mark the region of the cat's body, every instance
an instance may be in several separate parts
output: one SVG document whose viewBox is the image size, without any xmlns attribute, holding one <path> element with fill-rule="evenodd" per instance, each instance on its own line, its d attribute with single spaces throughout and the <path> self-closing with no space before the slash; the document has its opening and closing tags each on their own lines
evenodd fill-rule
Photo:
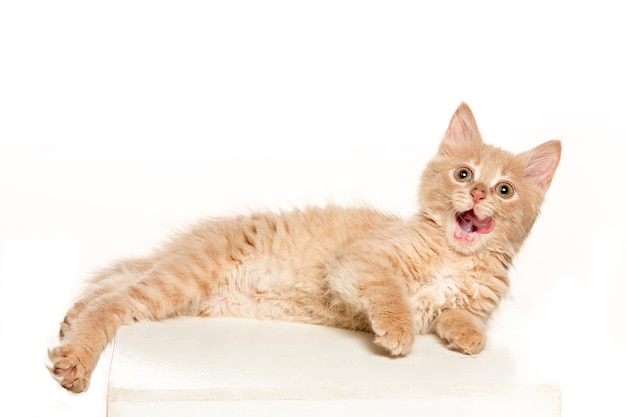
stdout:
<svg viewBox="0 0 626 417">
<path fill-rule="evenodd" d="M 177 236 L 150 257 L 120 262 L 98 274 L 61 324 L 61 344 L 50 352 L 52 373 L 63 387 L 75 392 L 84 391 L 101 352 L 120 326 L 142 320 L 158 320 L 185 315 L 214 317 L 225 316 L 298 321 L 374 332 L 375 342 L 394 355 L 408 354 L 417 333 L 435 332 L 453 348 L 467 354 L 479 353 L 485 345 L 484 325 L 508 288 L 507 270 L 534 223 L 560 157 L 560 143 L 553 140 L 517 156 L 483 143 L 469 108 L 463 103 L 454 115 L 439 150 L 424 172 L 419 194 L 420 212 L 406 220 L 368 208 L 314 207 L 282 213 L 269 212 L 229 218 L 210 219 Z"/>
</svg>

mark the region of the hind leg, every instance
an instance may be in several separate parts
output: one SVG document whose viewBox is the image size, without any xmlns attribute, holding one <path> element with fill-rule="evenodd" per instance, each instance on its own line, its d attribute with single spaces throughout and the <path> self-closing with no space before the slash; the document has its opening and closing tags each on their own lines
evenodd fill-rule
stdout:
<svg viewBox="0 0 626 417">
<path fill-rule="evenodd" d="M 87 306 L 88 306 L 100 297 L 117 291 L 126 286 L 130 283 L 139 279 L 150 270 L 153 264 L 146 260 L 140 259 L 133 259 L 119 262 L 108 268 L 100 271 L 93 277 L 81 297 L 69 310 L 60 324 L 59 339 L 62 340 L 71 332 L 72 324 Z"/>
<path fill-rule="evenodd" d="M 182 315 L 197 315 L 202 299 L 207 296 L 208 282 L 192 274 L 184 274 L 174 265 L 165 265 L 161 264 L 152 268 L 139 279 L 133 280 L 120 288 L 101 292 L 97 298 L 84 297 L 91 302 L 78 303 L 77 307 L 71 310 L 72 314 L 60 345 L 50 351 L 49 356 L 51 362 L 50 371 L 57 380 L 64 388 L 77 393 L 87 389 L 91 375 L 104 348 L 112 340 L 120 326 L 142 320 L 161 320 Z"/>
</svg>

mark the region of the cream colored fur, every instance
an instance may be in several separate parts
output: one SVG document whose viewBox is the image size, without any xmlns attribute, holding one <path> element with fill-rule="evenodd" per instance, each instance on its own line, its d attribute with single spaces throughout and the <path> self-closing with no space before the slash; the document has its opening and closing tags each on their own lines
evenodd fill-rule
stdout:
<svg viewBox="0 0 626 417">
<path fill-rule="evenodd" d="M 478 354 L 485 345 L 485 324 L 508 288 L 507 270 L 533 225 L 560 158 L 560 142 L 550 141 L 518 156 L 483 143 L 470 108 L 462 103 L 452 118 L 438 152 L 424 170 L 419 193 L 419 212 L 406 220 L 367 208 L 315 207 L 279 213 L 268 212 L 230 218 L 210 219 L 177 236 L 148 258 L 121 261 L 97 274 L 61 324 L 60 345 L 50 351 L 51 372 L 62 386 L 77 393 L 85 390 L 99 357 L 120 326 L 143 320 L 161 320 L 178 316 L 235 317 L 298 321 L 373 332 L 375 342 L 393 355 L 408 354 L 417 333 L 435 332 L 454 349 L 467 354 Z M 459 226 L 466 212 L 474 223 Z M 513 195 L 502 198 L 507 186 L 513 187 Z"/>
</svg>

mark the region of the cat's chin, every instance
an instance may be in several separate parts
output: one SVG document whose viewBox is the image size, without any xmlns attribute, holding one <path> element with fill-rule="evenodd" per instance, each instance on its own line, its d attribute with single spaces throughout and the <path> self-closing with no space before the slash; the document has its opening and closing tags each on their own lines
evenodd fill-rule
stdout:
<svg viewBox="0 0 626 417">
<path fill-rule="evenodd" d="M 464 245 L 472 245 L 478 241 L 481 237 L 483 235 L 489 234 L 495 226 L 495 220 L 491 217 L 487 217 L 483 219 L 479 219 L 472 209 L 455 215 L 455 222 L 453 230 L 453 236 L 456 241 Z"/>
</svg>

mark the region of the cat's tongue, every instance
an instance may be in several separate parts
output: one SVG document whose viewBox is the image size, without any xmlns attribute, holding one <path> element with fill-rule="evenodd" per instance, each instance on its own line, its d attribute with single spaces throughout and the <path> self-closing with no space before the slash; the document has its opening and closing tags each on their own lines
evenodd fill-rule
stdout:
<svg viewBox="0 0 626 417">
<path fill-rule="evenodd" d="M 480 234 L 489 234 L 495 225 L 494 219 L 490 217 L 481 220 L 477 218 L 473 210 L 470 210 L 465 212 L 457 214 L 457 222 L 459 227 L 458 231 L 455 235 L 459 238 L 467 239 L 473 231 Z"/>
</svg>

